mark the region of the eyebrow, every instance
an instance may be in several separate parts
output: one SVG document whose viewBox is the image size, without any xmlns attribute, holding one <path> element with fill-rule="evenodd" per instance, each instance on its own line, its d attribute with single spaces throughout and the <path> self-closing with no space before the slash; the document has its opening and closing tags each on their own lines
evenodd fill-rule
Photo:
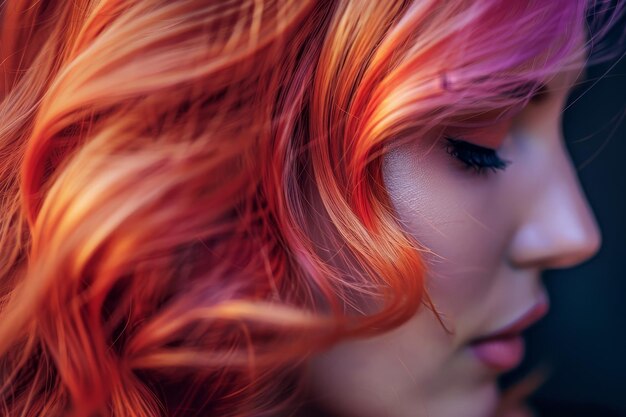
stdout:
<svg viewBox="0 0 626 417">
<path fill-rule="evenodd" d="M 535 102 L 543 101 L 548 95 L 549 93 L 549 89 L 546 83 L 540 83 L 536 89 L 532 94 L 530 97 L 530 101 Z"/>
<path fill-rule="evenodd" d="M 530 82 L 520 87 L 517 95 L 513 96 L 513 98 L 525 97 L 529 97 L 530 101 L 543 98 L 548 93 L 549 89 L 546 83 L 542 82 Z"/>
<path fill-rule="evenodd" d="M 518 98 L 530 96 L 530 101 L 538 101 L 544 99 L 550 90 L 546 82 L 533 82 L 531 81 L 520 86 L 514 89 L 507 97 Z M 588 74 L 587 67 L 583 66 L 572 84 L 570 88 L 575 88 L 587 80 Z"/>
</svg>

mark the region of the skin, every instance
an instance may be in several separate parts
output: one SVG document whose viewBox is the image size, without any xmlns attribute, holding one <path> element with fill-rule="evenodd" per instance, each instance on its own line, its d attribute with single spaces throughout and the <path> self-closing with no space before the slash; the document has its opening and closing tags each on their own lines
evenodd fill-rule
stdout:
<svg viewBox="0 0 626 417">
<path fill-rule="evenodd" d="M 307 376 L 311 398 L 321 415 L 344 417 L 485 417 L 493 415 L 499 396 L 496 379 L 501 372 L 487 367 L 474 356 L 468 347 L 471 340 L 498 330 L 516 320 L 546 295 L 539 276 L 543 269 L 572 267 L 594 256 L 601 246 L 601 235 L 566 149 L 561 128 L 561 115 L 568 95 L 581 71 L 573 70 L 558 74 L 547 83 L 548 93 L 496 126 L 466 133 L 465 141 L 495 149 L 500 157 L 511 162 L 505 170 L 478 175 L 445 151 L 440 138 L 423 138 L 390 150 L 383 158 L 385 184 L 404 228 L 438 255 L 428 257 L 427 288 L 452 334 L 447 334 L 430 311 L 422 309 L 407 323 L 381 336 L 344 342 L 310 360 Z"/>
</svg>

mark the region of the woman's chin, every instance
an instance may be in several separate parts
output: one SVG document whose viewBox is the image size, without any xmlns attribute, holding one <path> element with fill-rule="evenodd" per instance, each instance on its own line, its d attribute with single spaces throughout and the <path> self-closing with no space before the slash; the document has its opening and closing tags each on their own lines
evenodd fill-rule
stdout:
<svg viewBox="0 0 626 417">
<path fill-rule="evenodd" d="M 356 395 L 330 398 L 313 408 L 314 412 L 306 411 L 302 416 L 329 417 L 450 417 L 493 417 L 499 401 L 499 392 L 495 381 L 469 387 L 441 391 L 435 394 L 413 396 L 393 395 L 389 392 L 385 395 L 384 390 L 365 397 Z"/>
<path fill-rule="evenodd" d="M 426 405 L 424 416 L 433 417 L 492 417 L 497 407 L 499 399 L 499 391 L 496 382 L 494 381 L 479 385 L 472 389 L 449 391 L 439 397 L 434 397 L 430 399 Z M 408 413 L 401 416 L 421 416 L 422 414 Z"/>
</svg>

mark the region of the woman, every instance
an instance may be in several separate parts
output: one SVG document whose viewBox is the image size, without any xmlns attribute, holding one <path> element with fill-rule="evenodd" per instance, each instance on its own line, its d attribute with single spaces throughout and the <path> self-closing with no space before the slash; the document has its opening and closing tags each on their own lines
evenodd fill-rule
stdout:
<svg viewBox="0 0 626 417">
<path fill-rule="evenodd" d="M 605 3 L 567 0 L 510 2 L 505 0 L 384 2 L 323 1 L 88 0 L 29 2 L 15 0 L 2 4 L 2 149 L 1 294 L 0 338 L 2 411 L 6 416 L 277 416 L 281 415 L 384 416 L 487 416 L 512 412 L 496 391 L 496 376 L 516 366 L 523 356 L 522 331 L 547 312 L 548 301 L 538 276 L 542 269 L 572 266 L 593 257 L 600 245 L 600 234 L 564 148 L 558 121 L 567 95 L 579 80 L 590 47 L 610 25 L 614 10 Z M 591 36 L 585 29 L 585 16 L 596 17 Z"/>
</svg>

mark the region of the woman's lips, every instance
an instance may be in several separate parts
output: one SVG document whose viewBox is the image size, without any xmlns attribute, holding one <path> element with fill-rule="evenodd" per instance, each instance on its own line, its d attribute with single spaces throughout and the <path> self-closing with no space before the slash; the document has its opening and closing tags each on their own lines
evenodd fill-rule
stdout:
<svg viewBox="0 0 626 417">
<path fill-rule="evenodd" d="M 521 332 L 533 324 L 546 315 L 549 309 L 549 305 L 546 297 L 543 297 L 536 305 L 520 318 L 509 325 L 497 331 L 474 340 L 470 345 L 471 350 L 479 360 L 489 367 L 498 371 L 508 371 L 518 366 L 524 357 L 525 345 Z"/>
</svg>

